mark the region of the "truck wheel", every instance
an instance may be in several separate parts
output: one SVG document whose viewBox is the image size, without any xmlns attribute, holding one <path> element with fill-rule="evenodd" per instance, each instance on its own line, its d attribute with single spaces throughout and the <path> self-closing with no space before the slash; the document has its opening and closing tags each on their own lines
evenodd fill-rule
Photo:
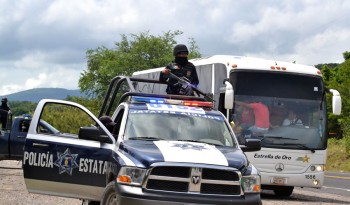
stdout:
<svg viewBox="0 0 350 205">
<path fill-rule="evenodd" d="M 117 201 L 116 194 L 117 194 L 115 190 L 115 181 L 110 181 L 112 182 L 108 183 L 104 191 L 102 196 L 101 205 L 117 205 L 120 203 Z"/>
<path fill-rule="evenodd" d="M 96 201 L 83 200 L 82 205 L 100 205 L 100 202 Z"/>
<path fill-rule="evenodd" d="M 285 197 L 287 197 L 291 195 L 293 191 L 294 187 L 292 186 L 282 186 L 278 187 L 279 188 L 273 190 L 276 196 Z"/>
</svg>

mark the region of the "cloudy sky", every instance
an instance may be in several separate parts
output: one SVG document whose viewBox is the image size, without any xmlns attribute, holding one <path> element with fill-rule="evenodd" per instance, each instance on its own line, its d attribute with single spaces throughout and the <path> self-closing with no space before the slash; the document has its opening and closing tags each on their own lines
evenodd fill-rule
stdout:
<svg viewBox="0 0 350 205">
<path fill-rule="evenodd" d="M 53 0 L 0 0 L 0 96 L 32 88 L 47 87 L 54 87 L 72 89 L 78 89 L 78 80 L 82 71 L 86 69 L 86 51 L 102 45 L 112 49 L 115 42 L 120 41 L 120 34 L 135 34 L 148 31 L 153 35 L 162 35 L 164 32 L 178 30 L 185 32 L 177 41 L 181 43 L 187 43 L 187 38 L 194 38 L 197 42 L 203 56 L 219 54 L 240 55 L 288 61 L 311 65 L 322 63 L 339 63 L 343 62 L 342 52 L 350 50 L 350 1 L 345 0 L 194 0 Z"/>
</svg>

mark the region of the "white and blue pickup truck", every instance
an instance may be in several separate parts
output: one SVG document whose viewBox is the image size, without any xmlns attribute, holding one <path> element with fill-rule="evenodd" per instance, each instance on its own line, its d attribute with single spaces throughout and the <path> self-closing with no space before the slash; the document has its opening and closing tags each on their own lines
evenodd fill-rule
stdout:
<svg viewBox="0 0 350 205">
<path fill-rule="evenodd" d="M 26 187 L 29 192 L 43 194 L 82 199 L 87 204 L 146 205 L 243 204 L 261 204 L 260 191 L 260 175 L 258 171 L 248 160 L 243 151 L 255 151 L 260 149 L 260 140 L 248 139 L 245 146 L 240 147 L 227 120 L 221 113 L 212 108 L 212 103 L 198 97 L 171 95 L 155 95 L 135 92 L 131 89 L 120 97 L 119 103 L 115 104 L 116 91 L 112 97 L 107 92 L 106 98 L 110 101 L 108 109 L 102 114 L 109 114 L 110 110 L 115 110 L 111 117 L 115 123 L 114 130 L 110 132 L 91 112 L 81 105 L 72 102 L 46 99 L 39 102 L 31 122 L 25 145 L 23 161 L 23 168 Z M 40 120 L 44 120 L 63 132 L 59 134 L 41 133 L 38 124 Z M 116 90 L 120 90 L 122 82 L 132 85 L 138 79 L 125 77 L 118 77 Z"/>
</svg>

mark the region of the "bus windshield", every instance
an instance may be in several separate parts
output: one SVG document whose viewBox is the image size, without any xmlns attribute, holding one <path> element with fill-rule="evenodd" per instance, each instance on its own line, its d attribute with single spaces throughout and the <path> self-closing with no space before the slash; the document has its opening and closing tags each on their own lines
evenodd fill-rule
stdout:
<svg viewBox="0 0 350 205">
<path fill-rule="evenodd" d="M 235 91 L 235 104 L 230 117 L 234 124 L 233 129 L 237 137 L 239 142 L 243 144 L 246 138 L 256 138 L 261 139 L 262 147 L 289 149 L 310 150 L 320 150 L 325 149 L 327 140 L 325 135 L 326 121 L 326 111 L 323 93 L 323 88 L 322 79 L 313 77 L 300 75 L 290 75 L 270 73 L 236 72 L 238 73 L 231 73 L 230 79 Z"/>
</svg>

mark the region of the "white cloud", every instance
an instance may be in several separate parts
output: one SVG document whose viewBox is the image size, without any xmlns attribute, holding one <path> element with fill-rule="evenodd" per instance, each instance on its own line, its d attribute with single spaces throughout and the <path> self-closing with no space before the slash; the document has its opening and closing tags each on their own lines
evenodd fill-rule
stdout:
<svg viewBox="0 0 350 205">
<path fill-rule="evenodd" d="M 314 65 L 319 63 L 334 62 L 339 62 L 339 57 L 347 48 L 343 44 L 348 40 L 347 36 L 350 31 L 349 24 L 346 18 L 350 16 L 346 10 L 350 8 L 350 1 L 323 2 L 321 5 L 318 1 L 304 1 L 301 3 L 298 1 L 282 1 L 282 4 L 275 4 L 260 10 L 261 14 L 256 20 L 247 19 L 243 19 L 232 24 L 230 29 L 231 33 L 227 39 L 228 42 L 238 46 L 243 50 L 246 50 L 245 54 L 259 56 L 264 56 L 270 58 L 273 56 L 278 58 L 293 59 L 306 64 Z M 332 51 L 331 55 L 326 53 Z"/>
<path fill-rule="evenodd" d="M 78 89 L 78 85 L 77 85 L 82 69 L 76 69 L 79 67 L 87 66 L 83 64 L 71 64 L 70 66 L 64 67 L 60 65 L 54 65 L 49 68 L 36 69 L 31 69 L 25 70 L 21 69 L 22 74 L 16 69 L 15 73 L 19 73 L 19 75 L 13 75 L 13 73 L 10 75 L 0 75 L 0 79 L 5 79 L 1 81 L 6 82 L 9 78 L 10 80 L 8 84 L 4 82 L 0 88 L 0 95 L 5 95 L 17 92 L 24 90 L 35 88 L 59 88 L 74 89 Z M 16 81 L 12 84 L 10 81 Z"/>
<path fill-rule="evenodd" d="M 4 96 L 9 94 L 24 90 L 26 89 L 23 89 L 23 86 L 16 84 L 10 84 L 8 85 L 4 85 L 0 87 L 0 95 Z"/>
<path fill-rule="evenodd" d="M 14 67 L 20 69 L 41 69 L 43 68 L 43 64 L 42 63 L 46 61 L 47 57 L 42 51 L 36 50 L 37 51 L 32 51 L 32 52 L 27 54 L 17 61 L 14 62 Z"/>
<path fill-rule="evenodd" d="M 350 30 L 344 29 L 339 30 L 335 31 L 328 30 L 323 33 L 313 36 L 309 39 L 305 39 L 305 41 L 302 41 L 296 45 L 296 52 L 299 56 L 300 61 L 305 63 L 310 62 L 315 65 L 316 64 L 333 62 L 334 63 L 340 63 L 344 61 L 342 53 L 349 49 L 348 44 L 344 42 L 350 42 Z M 322 56 L 322 58 L 319 57 Z"/>
<path fill-rule="evenodd" d="M 48 83 L 48 77 L 46 73 L 42 73 L 40 74 L 35 78 L 31 78 L 27 79 L 25 83 L 25 87 L 29 89 L 36 88 L 42 86 L 44 84 Z"/>
<path fill-rule="evenodd" d="M 246 0 L 233 1 L 229 0 L 196 0 L 192 1 L 182 0 L 145 0 L 132 0 L 128 1 L 116 0 L 56 0 L 50 1 L 36 0 L 0 1 L 0 95 L 36 87 L 59 87 L 77 89 L 80 74 L 86 67 L 85 51 L 89 49 L 94 49 L 100 46 L 113 47 L 115 42 L 120 40 L 120 34 L 133 34 L 148 31 L 153 35 L 160 35 L 164 32 L 171 30 L 181 30 L 185 34 L 175 40 L 185 44 L 190 36 L 197 41 L 203 55 L 225 54 L 238 55 L 244 55 L 297 62 L 307 64 L 342 62 L 342 53 L 349 49 L 346 42 L 349 42 L 350 26 L 349 17 L 350 1 L 344 0 L 322 1 L 322 3 L 316 0 L 298 1 L 283 0 L 279 1 L 271 0 L 262 1 Z"/>
</svg>

